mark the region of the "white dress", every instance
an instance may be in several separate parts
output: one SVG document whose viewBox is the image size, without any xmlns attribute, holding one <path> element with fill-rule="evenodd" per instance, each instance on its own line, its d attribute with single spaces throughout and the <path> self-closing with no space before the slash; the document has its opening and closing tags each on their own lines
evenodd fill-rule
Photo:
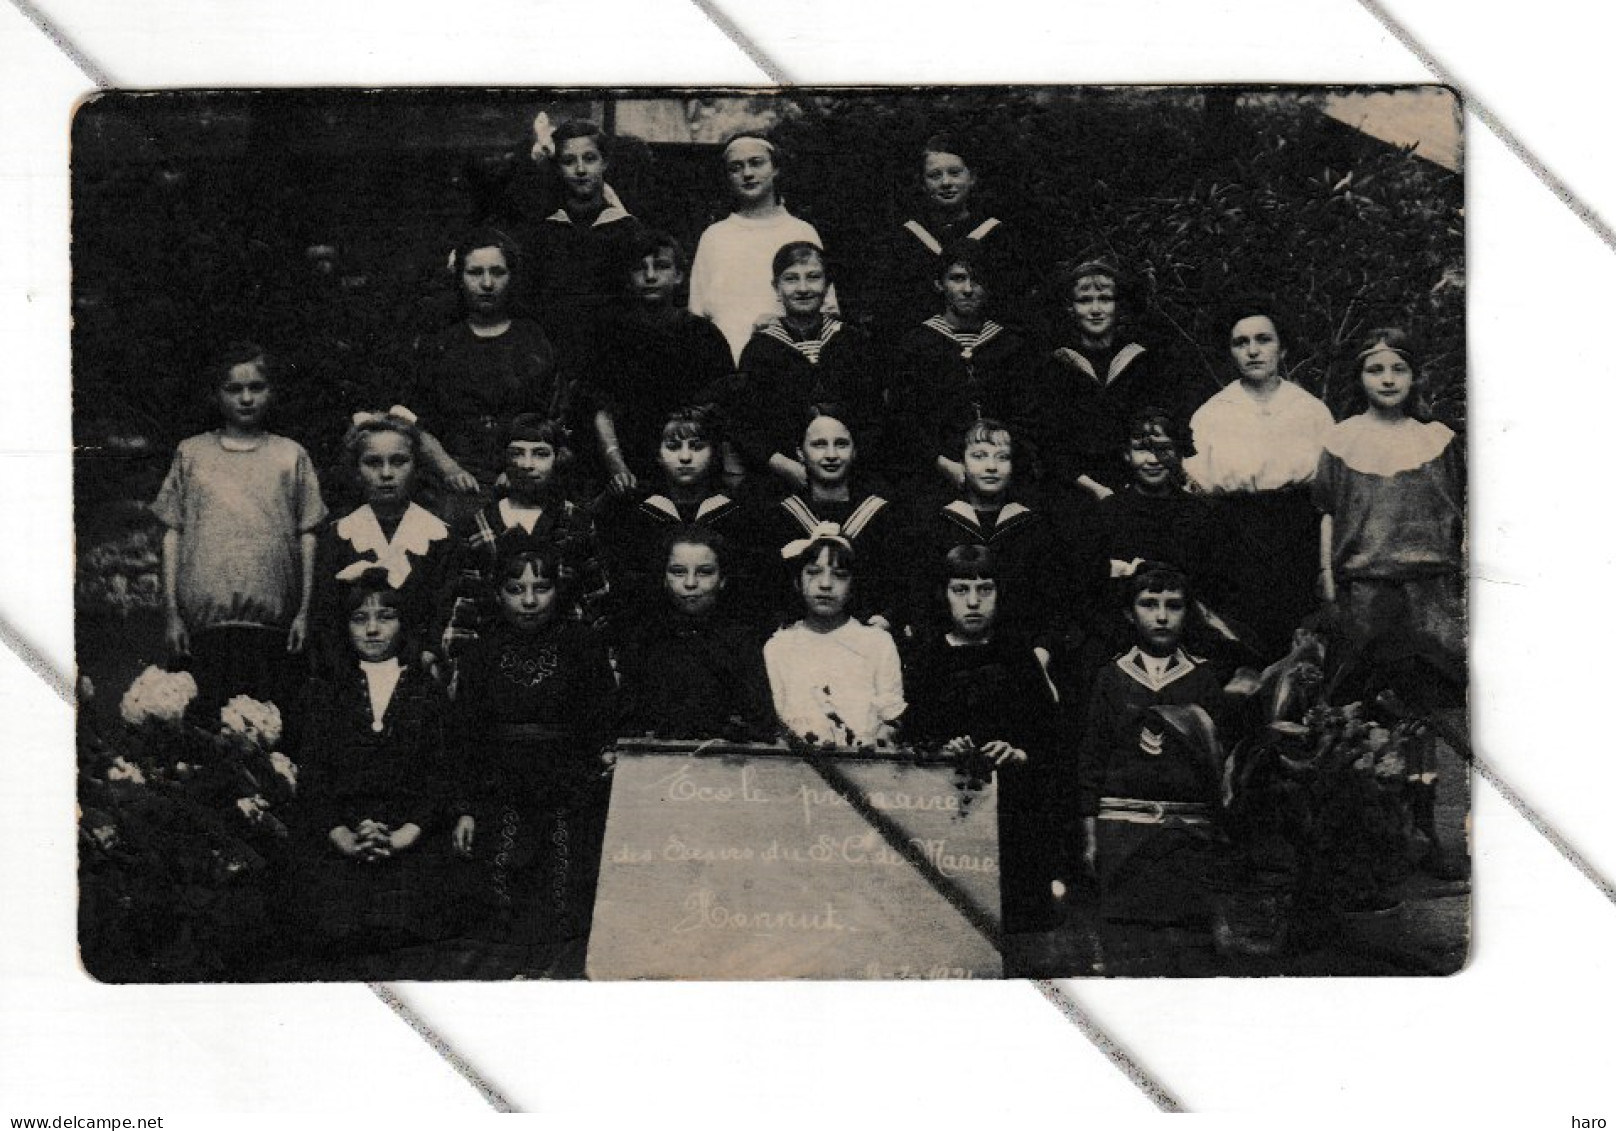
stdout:
<svg viewBox="0 0 1616 1131">
<path fill-rule="evenodd" d="M 775 708 L 782 722 L 796 735 L 817 743 L 831 742 L 843 746 L 872 743 L 881 724 L 898 720 L 905 709 L 900 661 L 895 644 L 888 632 L 851 620 L 829 633 L 816 632 L 800 622 L 777 631 L 764 646 L 764 657 Z"/>
</svg>

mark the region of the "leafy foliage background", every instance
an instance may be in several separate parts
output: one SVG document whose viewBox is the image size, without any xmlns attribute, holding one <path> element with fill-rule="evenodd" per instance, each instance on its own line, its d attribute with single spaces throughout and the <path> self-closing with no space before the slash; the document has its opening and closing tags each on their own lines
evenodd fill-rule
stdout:
<svg viewBox="0 0 1616 1131">
<path fill-rule="evenodd" d="M 475 220 L 520 227 L 553 209 L 553 189 L 528 158 L 535 112 L 613 114 L 604 93 L 306 91 L 116 96 L 89 103 L 75 119 L 73 188 L 76 426 L 80 443 L 121 458 L 82 483 L 98 495 L 148 498 L 174 441 L 213 423 L 201 365 L 226 340 L 261 340 L 290 364 L 277 426 L 327 462 L 352 404 L 389 404 L 413 338 L 454 315 L 445 255 L 459 232 Z M 1368 327 L 1407 324 L 1425 341 L 1439 417 L 1463 425 L 1463 187 L 1460 175 L 1338 123 L 1321 112 L 1329 91 L 1309 88 L 968 88 L 802 92 L 746 99 L 749 112 L 772 116 L 789 164 L 783 182 L 790 208 L 815 223 L 841 266 L 844 305 L 856 317 L 875 247 L 918 206 L 919 151 L 928 134 L 948 131 L 971 156 L 979 177 L 979 209 L 1013 224 L 1042 277 L 1067 257 L 1103 252 L 1133 272 L 1143 337 L 1227 381 L 1223 307 L 1247 292 L 1274 296 L 1287 316 L 1291 377 L 1323 396 L 1339 416 L 1349 410 L 1348 347 Z M 610 179 L 633 211 L 693 246 L 703 227 L 728 211 L 715 146 L 618 139 Z"/>
</svg>

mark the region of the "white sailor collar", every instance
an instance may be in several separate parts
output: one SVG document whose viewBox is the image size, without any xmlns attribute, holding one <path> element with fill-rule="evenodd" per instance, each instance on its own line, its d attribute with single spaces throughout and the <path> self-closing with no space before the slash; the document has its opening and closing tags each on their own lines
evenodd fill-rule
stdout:
<svg viewBox="0 0 1616 1131">
<path fill-rule="evenodd" d="M 979 530 L 981 529 L 981 522 L 974 507 L 967 500 L 957 499 L 945 504 L 943 511 Z M 1006 525 L 1010 521 L 1033 513 L 1031 509 L 1020 503 L 1012 501 L 1007 503 L 1000 509 L 995 528 L 995 533 Z"/>
<path fill-rule="evenodd" d="M 607 206 L 597 216 L 590 226 L 596 227 L 630 218 L 632 214 L 627 211 L 614 189 L 608 183 L 602 192 Z M 573 224 L 571 217 L 563 205 L 547 217 L 547 221 Z"/>
<path fill-rule="evenodd" d="M 656 512 L 661 516 L 674 521 L 682 521 L 682 517 L 676 504 L 668 496 L 657 494 L 646 497 L 641 504 L 642 508 Z M 699 521 L 716 511 L 731 504 L 730 497 L 722 493 L 717 493 L 706 498 L 698 505 L 694 520 Z"/>
<path fill-rule="evenodd" d="M 1146 655 L 1137 645 L 1116 659 L 1115 664 L 1128 676 L 1151 691 L 1158 692 L 1195 670 L 1199 663 L 1181 648 L 1166 658 L 1163 664 L 1159 667 L 1147 663 Z"/>
<path fill-rule="evenodd" d="M 336 533 L 353 547 L 356 553 L 374 555 L 374 560 L 361 558 L 337 573 L 337 580 L 354 580 L 367 569 L 380 567 L 387 571 L 391 588 L 400 588 L 412 572 L 410 557 L 426 555 L 434 542 L 448 538 L 449 530 L 441 519 L 417 504 L 411 503 L 403 514 L 391 540 L 384 534 L 372 507 L 366 503 L 336 522 Z"/>
<path fill-rule="evenodd" d="M 1113 356 L 1103 378 L 1097 373 L 1090 359 L 1080 351 L 1071 347 L 1060 347 L 1054 351 L 1055 356 L 1102 385 L 1108 385 L 1117 379 L 1136 358 L 1146 352 L 1144 347 L 1136 343 L 1128 343 L 1120 348 Z"/>
</svg>

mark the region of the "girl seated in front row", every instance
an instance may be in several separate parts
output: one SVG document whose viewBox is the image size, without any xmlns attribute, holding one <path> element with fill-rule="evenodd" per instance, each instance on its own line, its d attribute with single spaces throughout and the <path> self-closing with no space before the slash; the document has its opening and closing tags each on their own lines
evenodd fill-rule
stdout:
<svg viewBox="0 0 1616 1131">
<path fill-rule="evenodd" d="M 838 405 L 810 405 L 795 451 L 807 474 L 807 487 L 770 506 L 762 523 L 763 544 L 777 546 L 810 535 L 826 523 L 833 524 L 858 552 L 860 580 L 850 610 L 855 619 L 895 632 L 908 621 L 903 612 L 906 602 L 898 571 L 902 548 L 899 516 L 889 497 L 861 474 L 860 446 L 855 442 L 851 414 Z M 782 611 L 796 605 L 796 592 L 782 585 L 777 596 Z"/>
<path fill-rule="evenodd" d="M 662 542 L 662 598 L 660 611 L 641 622 L 619 655 L 624 707 L 620 733 L 675 738 L 709 738 L 723 736 L 738 740 L 773 740 L 776 727 L 758 634 L 726 615 L 729 544 L 704 525 L 674 527 Z"/>
<path fill-rule="evenodd" d="M 795 572 L 795 584 L 804 608 L 803 619 L 774 633 L 763 649 L 776 715 L 788 730 L 808 743 L 844 747 L 890 744 L 905 706 L 900 662 L 894 641 L 886 631 L 853 621 L 849 611 L 854 585 L 855 550 L 842 534 L 824 530 L 786 546 L 781 553 Z"/>
<path fill-rule="evenodd" d="M 474 759 L 471 813 L 458 822 L 453 839 L 458 852 L 484 861 L 496 913 L 526 941 L 576 941 L 587 933 L 610 786 L 599 756 L 614 729 L 615 682 L 605 651 L 593 633 L 570 614 L 576 593 L 560 550 L 545 544 L 502 554 L 491 579 L 499 616 L 460 661 L 455 692 L 456 713 L 464 730 L 467 756 Z"/>
<path fill-rule="evenodd" d="M 342 667 L 313 682 L 307 706 L 308 723 L 298 758 L 301 767 L 298 816 L 292 820 L 294 876 L 289 888 L 302 909 L 304 938 L 327 977 L 379 976 L 342 965 L 359 958 L 447 937 L 463 924 L 453 886 L 468 880 L 450 853 L 449 827 L 462 810 L 448 801 L 464 792 L 457 775 L 459 759 L 450 749 L 449 704 L 444 691 L 417 661 L 408 601 L 380 566 L 340 585 L 336 600 L 343 623 L 346 655 Z"/>
<path fill-rule="evenodd" d="M 349 647 L 340 607 L 340 587 L 369 569 L 382 568 L 389 586 L 399 593 L 407 621 L 421 632 L 433 625 L 447 576 L 447 563 L 452 545 L 448 528 L 440 518 L 414 501 L 420 467 L 420 437 L 412 414 L 398 405 L 386 411 L 356 413 L 344 443 L 366 502 L 321 531 L 317 539 L 311 617 L 312 662 L 323 675 L 346 667 Z M 423 651 L 421 661 L 430 669 L 436 659 L 431 649 Z"/>
<path fill-rule="evenodd" d="M 955 547 L 946 554 L 943 594 L 949 617 L 949 631 L 918 648 L 904 674 L 910 705 L 905 724 L 906 735 L 918 742 L 934 741 L 959 756 L 976 758 L 985 770 L 997 769 L 1003 916 L 1007 933 L 1052 930 L 1059 918 L 1050 891 L 1059 863 L 1054 797 L 1059 796 L 1060 768 L 1053 761 L 1060 751 L 1057 706 L 1028 640 L 998 630 L 998 612 L 1003 591 L 998 563 L 990 547 L 966 544 Z"/>
</svg>

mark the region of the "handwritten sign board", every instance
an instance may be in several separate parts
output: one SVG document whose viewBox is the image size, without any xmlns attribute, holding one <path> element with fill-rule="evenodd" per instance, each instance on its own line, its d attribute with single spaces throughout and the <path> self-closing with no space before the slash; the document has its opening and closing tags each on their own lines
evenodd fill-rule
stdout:
<svg viewBox="0 0 1616 1131">
<path fill-rule="evenodd" d="M 807 759 L 770 748 L 719 756 L 620 750 L 606 831 L 587 966 L 594 979 L 971 978 L 1002 976 L 996 791 L 992 784 L 967 794 L 956 787 L 950 767 L 853 757 Z"/>
</svg>

